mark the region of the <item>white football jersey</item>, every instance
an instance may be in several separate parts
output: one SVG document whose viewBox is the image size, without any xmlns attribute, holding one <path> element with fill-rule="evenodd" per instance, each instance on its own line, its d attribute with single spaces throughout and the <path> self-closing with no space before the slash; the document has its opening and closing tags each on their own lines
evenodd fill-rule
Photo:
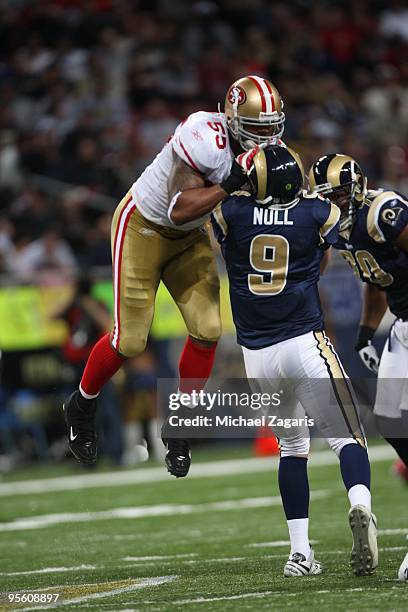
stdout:
<svg viewBox="0 0 408 612">
<path fill-rule="evenodd" d="M 174 160 L 173 151 L 187 164 L 196 171 L 202 174 L 203 178 L 213 184 L 217 184 L 226 179 L 230 172 L 234 155 L 230 148 L 228 131 L 226 121 L 223 114 L 200 111 L 191 115 L 177 127 L 173 136 L 133 185 L 131 190 L 134 201 L 141 212 L 147 219 L 157 224 L 168 227 L 174 227 L 168 217 L 170 198 L 168 190 L 168 180 Z M 200 218 L 176 227 L 181 230 L 189 230 L 200 226 L 209 218 L 209 214 Z"/>
</svg>

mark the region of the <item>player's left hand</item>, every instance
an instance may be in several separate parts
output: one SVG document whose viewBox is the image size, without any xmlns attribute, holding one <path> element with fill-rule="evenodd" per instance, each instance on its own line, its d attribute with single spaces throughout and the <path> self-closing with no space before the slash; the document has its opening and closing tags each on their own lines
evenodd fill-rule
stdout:
<svg viewBox="0 0 408 612">
<path fill-rule="evenodd" d="M 372 343 L 372 339 L 374 336 L 376 330 L 370 326 L 360 325 L 356 341 L 355 348 L 364 364 L 368 369 L 376 374 L 378 373 L 380 359 L 379 359 L 376 348 Z"/>
<path fill-rule="evenodd" d="M 254 158 L 255 156 L 261 148 L 265 147 L 261 145 L 257 145 L 249 150 L 237 156 L 236 160 L 239 165 L 241 165 L 245 173 L 249 172 Z"/>
<path fill-rule="evenodd" d="M 368 369 L 376 374 L 378 373 L 379 365 L 379 357 L 376 349 L 372 342 L 368 340 L 368 344 L 357 351 L 360 357 L 364 364 Z"/>
<path fill-rule="evenodd" d="M 242 188 L 246 184 L 247 180 L 247 174 L 242 164 L 238 162 L 238 160 L 234 159 L 232 165 L 231 169 L 230 174 L 220 185 L 223 190 L 228 194 L 230 194 Z"/>
</svg>

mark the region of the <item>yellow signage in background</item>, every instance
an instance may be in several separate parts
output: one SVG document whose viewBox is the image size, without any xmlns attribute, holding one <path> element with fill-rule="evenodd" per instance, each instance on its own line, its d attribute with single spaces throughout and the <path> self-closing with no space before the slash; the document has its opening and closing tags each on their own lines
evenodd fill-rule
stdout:
<svg viewBox="0 0 408 612">
<path fill-rule="evenodd" d="M 66 324 L 61 320 L 54 318 L 55 313 L 63 310 L 64 306 L 68 305 L 72 295 L 72 285 L 57 285 L 59 286 L 21 287 L 12 287 L 0 289 L 0 349 L 6 351 L 30 350 L 56 346 L 60 346 L 65 341 L 67 332 Z M 153 337 L 158 340 L 184 337 L 187 331 L 182 317 L 165 286 L 161 282 L 156 297 L 155 314 L 151 332 Z M 228 291 L 228 280 L 224 275 L 221 279 L 221 313 L 223 324 L 223 333 L 234 333 Z M 96 283 L 92 294 L 105 303 L 112 313 L 113 309 L 113 298 L 112 285 L 110 281 Z"/>
<path fill-rule="evenodd" d="M 66 326 L 63 321 L 51 318 L 58 304 L 68 301 L 72 291 L 71 287 L 67 285 L 61 286 L 33 287 L 11 287 L 0 290 L 0 350 L 28 350 L 61 345 L 66 337 Z"/>
</svg>

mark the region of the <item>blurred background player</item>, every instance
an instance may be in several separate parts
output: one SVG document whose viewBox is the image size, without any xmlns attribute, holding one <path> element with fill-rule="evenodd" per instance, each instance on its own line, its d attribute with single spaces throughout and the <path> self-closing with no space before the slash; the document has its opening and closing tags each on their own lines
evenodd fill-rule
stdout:
<svg viewBox="0 0 408 612">
<path fill-rule="evenodd" d="M 309 172 L 309 182 L 312 189 L 324 194 L 341 209 L 339 240 L 334 245 L 351 266 L 357 276 L 365 283 L 364 298 L 359 331 L 355 347 L 366 367 L 378 375 L 378 382 L 374 410 L 378 430 L 395 449 L 407 471 L 408 461 L 408 225 L 408 202 L 397 192 L 384 189 L 367 189 L 367 181 L 359 164 L 350 156 L 339 154 L 325 155 L 314 163 Z M 371 341 L 388 307 L 396 318 L 390 329 L 380 360 Z"/>
<path fill-rule="evenodd" d="M 147 460 L 148 457 L 153 457 L 162 463 L 164 456 L 164 446 L 158 436 L 162 423 L 158 413 L 157 382 L 157 365 L 151 347 L 147 346 L 145 351 L 138 356 L 127 361 L 126 368 L 126 379 L 124 391 L 124 405 L 125 409 L 124 428 L 124 445 L 123 464 L 128 465 Z"/>
<path fill-rule="evenodd" d="M 355 575 L 372 575 L 378 563 L 375 516 L 371 513 L 370 468 L 365 439 L 351 388 L 339 359 L 325 333 L 317 285 L 325 252 L 338 238 L 340 211 L 335 205 L 315 194 L 309 195 L 303 190 L 304 176 L 302 163 L 295 151 L 282 147 L 268 147 L 255 153 L 248 175 L 254 196 L 248 193 L 236 194 L 225 200 L 213 213 L 212 222 L 224 256 L 230 284 L 230 296 L 238 343 L 242 346 L 247 376 L 258 390 L 271 393 L 282 388 L 286 394 L 294 387 L 293 396 L 279 407 L 279 417 L 300 418 L 305 415 L 310 416 L 339 458 L 341 472 L 350 502 L 349 521 L 353 537 L 351 564 Z M 277 427 L 274 431 L 280 440 L 279 486 L 289 529 L 291 552 L 284 569 L 284 576 L 303 576 L 321 573 L 321 564 L 315 560 L 308 538 L 309 492 L 307 469 L 310 440 L 308 427 L 304 425 L 287 429 Z M 327 383 L 315 379 L 326 379 Z"/>
<path fill-rule="evenodd" d="M 135 183 L 116 209 L 112 225 L 112 250 L 115 302 L 113 331 L 102 338 L 95 346 L 87 362 L 79 388 L 64 404 L 70 447 L 77 460 L 87 463 L 95 463 L 97 452 L 95 426 L 96 400 L 104 384 L 115 374 L 125 361 L 144 352 L 153 316 L 155 296 L 160 280 L 164 282 L 182 314 L 189 334 L 179 362 L 179 388 L 181 392 L 190 392 L 199 385 L 203 387 L 210 374 L 221 329 L 219 302 L 219 282 L 210 242 L 203 225 L 212 209 L 227 195 L 240 188 L 247 180 L 242 168 L 234 160 L 234 156 L 259 144 L 277 142 L 284 131 L 283 103 L 276 88 L 264 78 L 249 75 L 233 83 L 228 89 L 223 113 L 195 112 L 179 125 L 172 137 Z M 166 462 L 168 470 L 177 477 L 187 476 L 190 464 L 190 446 L 188 440 L 163 438 L 167 447 Z"/>
</svg>

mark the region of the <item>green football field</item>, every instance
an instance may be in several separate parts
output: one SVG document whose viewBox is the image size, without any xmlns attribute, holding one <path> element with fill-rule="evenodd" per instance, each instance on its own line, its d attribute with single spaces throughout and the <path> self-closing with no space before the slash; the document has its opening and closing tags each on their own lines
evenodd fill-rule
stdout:
<svg viewBox="0 0 408 612">
<path fill-rule="evenodd" d="M 347 521 L 348 501 L 341 482 L 336 457 L 329 451 L 316 451 L 310 466 L 311 494 L 311 536 L 317 557 L 323 564 L 323 575 L 304 578 L 284 578 L 282 572 L 288 549 L 286 526 L 278 495 L 276 459 L 253 459 L 248 450 L 238 453 L 234 450 L 198 452 L 188 479 L 174 480 L 159 466 L 146 465 L 130 470 L 89 472 L 72 466 L 35 469 L 4 477 L 0 484 L 0 572 L 1 609 L 42 609 L 44 598 L 59 595 L 57 603 L 62 609 L 115 610 L 259 610 L 263 609 L 340 610 L 408 610 L 408 584 L 397 581 L 398 567 L 408 548 L 408 490 L 391 472 L 393 452 L 387 445 L 371 448 L 374 506 L 379 524 L 380 565 L 375 576 L 359 578 L 353 576 L 348 565 L 351 537 Z M 19 598 L 24 602 L 9 604 L 9 593 L 16 603 Z"/>
</svg>

